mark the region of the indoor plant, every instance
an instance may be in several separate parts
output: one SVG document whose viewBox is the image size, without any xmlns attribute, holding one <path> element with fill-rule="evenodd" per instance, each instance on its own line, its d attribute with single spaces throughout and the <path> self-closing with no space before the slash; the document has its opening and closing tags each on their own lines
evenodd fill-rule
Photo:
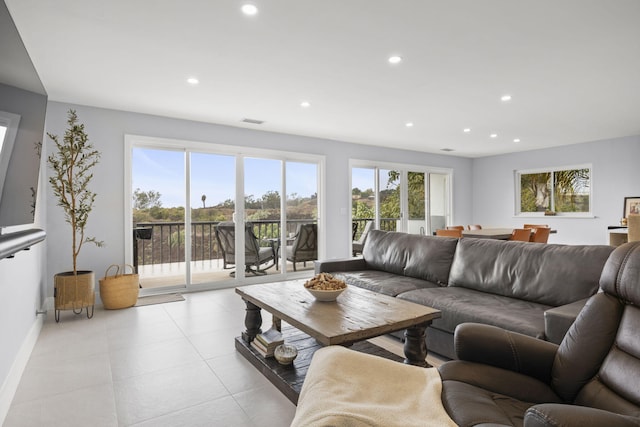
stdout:
<svg viewBox="0 0 640 427">
<path fill-rule="evenodd" d="M 64 211 L 66 222 L 71 225 L 72 243 L 72 270 L 54 275 L 54 292 L 56 321 L 59 321 L 59 311 L 72 309 L 76 314 L 80 314 L 85 307 L 88 319 L 92 317 L 95 300 L 95 277 L 93 272 L 78 270 L 77 259 L 84 243 L 92 243 L 102 247 L 102 242 L 92 237 L 85 236 L 85 229 L 89 215 L 92 211 L 96 196 L 88 187 L 93 177 L 92 169 L 99 162 L 100 154 L 90 143 L 83 124 L 79 123 L 75 110 L 69 110 L 67 122 L 68 126 L 61 142 L 56 134 L 46 133 L 54 141 L 56 149 L 47 159 L 53 173 L 49 180 L 58 204 Z"/>
</svg>

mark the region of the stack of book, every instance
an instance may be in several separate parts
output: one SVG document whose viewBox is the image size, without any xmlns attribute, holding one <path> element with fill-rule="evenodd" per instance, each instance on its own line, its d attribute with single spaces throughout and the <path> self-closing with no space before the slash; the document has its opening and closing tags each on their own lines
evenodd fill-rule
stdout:
<svg viewBox="0 0 640 427">
<path fill-rule="evenodd" d="M 264 357 L 272 357 L 277 346 L 284 343 L 284 339 L 281 333 L 276 329 L 272 328 L 262 333 L 257 335 L 256 335 L 255 339 L 251 342 L 251 346 L 256 350 Z"/>
</svg>

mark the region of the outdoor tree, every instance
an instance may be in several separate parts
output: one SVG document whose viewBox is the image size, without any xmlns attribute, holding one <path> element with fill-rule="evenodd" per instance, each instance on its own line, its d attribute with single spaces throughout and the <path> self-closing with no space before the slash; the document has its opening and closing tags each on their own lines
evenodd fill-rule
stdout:
<svg viewBox="0 0 640 427">
<path fill-rule="evenodd" d="M 158 192 L 153 190 L 146 191 L 142 191 L 140 188 L 136 188 L 133 193 L 133 202 L 134 208 L 139 210 L 143 209 L 158 208 L 162 206 L 160 199 L 162 195 Z"/>
<path fill-rule="evenodd" d="M 202 202 L 203 204 L 203 208 L 206 208 L 205 202 L 206 200 L 206 195 L 203 194 L 201 197 Z"/>
</svg>

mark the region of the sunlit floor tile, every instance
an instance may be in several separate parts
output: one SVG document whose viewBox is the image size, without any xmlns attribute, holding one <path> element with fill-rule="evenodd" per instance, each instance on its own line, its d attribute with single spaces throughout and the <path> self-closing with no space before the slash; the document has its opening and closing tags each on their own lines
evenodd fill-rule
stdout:
<svg viewBox="0 0 640 427">
<path fill-rule="evenodd" d="M 126 425 L 133 424 L 161 416 L 228 395 L 227 390 L 209 368 L 205 362 L 201 361 L 190 364 L 141 375 L 114 382 L 114 387 L 119 423 Z"/>
<path fill-rule="evenodd" d="M 210 427 L 214 426 L 235 427 L 252 427 L 258 425 L 253 423 L 249 417 L 231 396 L 226 396 L 221 398 L 181 410 L 134 425 L 136 427 L 176 427 L 180 426 L 189 427 Z"/>
<path fill-rule="evenodd" d="M 113 389 L 112 384 L 104 384 L 99 386 L 77 389 L 69 392 L 57 394 L 21 403 L 13 403 L 3 425 L 5 427 L 32 427 L 37 426 L 60 427 L 110 427 L 118 425 Z"/>
</svg>

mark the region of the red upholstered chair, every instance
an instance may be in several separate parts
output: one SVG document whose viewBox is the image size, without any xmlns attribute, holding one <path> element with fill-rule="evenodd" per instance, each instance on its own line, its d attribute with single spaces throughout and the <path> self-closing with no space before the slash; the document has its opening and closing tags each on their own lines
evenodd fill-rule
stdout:
<svg viewBox="0 0 640 427">
<path fill-rule="evenodd" d="M 514 229 L 511 236 L 508 240 L 529 242 L 530 240 L 531 233 L 531 229 L 527 228 L 522 228 L 524 229 Z"/>
<path fill-rule="evenodd" d="M 550 232 L 550 228 L 545 228 L 540 227 L 532 229 L 530 240 L 531 242 L 540 243 L 547 243 L 549 236 Z"/>
<path fill-rule="evenodd" d="M 462 230 L 458 229 L 438 229 L 440 230 L 436 230 L 436 236 L 445 237 L 450 237 L 461 238 L 462 236 Z"/>
</svg>

